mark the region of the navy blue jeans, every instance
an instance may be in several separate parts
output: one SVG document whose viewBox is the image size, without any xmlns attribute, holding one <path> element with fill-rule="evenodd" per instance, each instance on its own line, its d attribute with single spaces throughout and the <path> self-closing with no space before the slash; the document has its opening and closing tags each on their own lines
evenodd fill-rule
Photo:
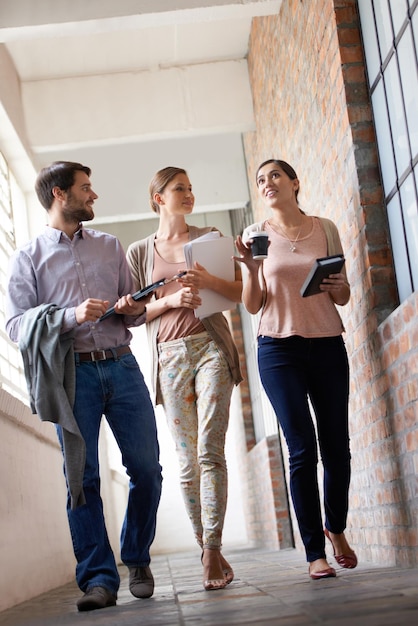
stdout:
<svg viewBox="0 0 418 626">
<path fill-rule="evenodd" d="M 261 380 L 284 434 L 289 452 L 290 484 L 291 495 L 301 536 L 305 549 L 308 563 L 325 556 L 325 544 L 317 475 L 318 443 L 324 472 L 324 508 L 326 528 L 336 534 L 345 530 L 348 507 L 348 495 L 350 479 L 350 458 L 348 419 L 349 369 L 347 354 L 342 337 L 308 339 L 297 336 L 281 339 L 260 336 L 258 340 L 258 361 Z M 309 398 L 316 418 L 316 431 L 309 405 Z"/>
<path fill-rule="evenodd" d="M 161 469 L 154 411 L 148 390 L 136 360 L 132 354 L 126 354 L 116 359 L 94 362 L 83 362 L 76 365 L 76 398 L 74 408 L 74 415 L 86 444 L 86 464 L 83 482 L 86 504 L 74 510 L 70 509 L 70 499 L 67 500 L 67 511 L 75 556 L 77 561 L 76 574 L 77 583 L 82 591 L 94 586 L 103 586 L 116 594 L 120 580 L 114 556 L 110 546 L 105 524 L 100 488 L 98 449 L 98 439 L 102 415 L 105 415 L 121 451 L 123 464 L 130 479 L 128 503 L 121 533 L 121 560 L 128 566 L 147 566 L 150 561 L 149 550 L 155 535 L 157 510 L 161 493 Z M 58 434 L 61 441 L 61 434 L 58 426 Z"/>
</svg>

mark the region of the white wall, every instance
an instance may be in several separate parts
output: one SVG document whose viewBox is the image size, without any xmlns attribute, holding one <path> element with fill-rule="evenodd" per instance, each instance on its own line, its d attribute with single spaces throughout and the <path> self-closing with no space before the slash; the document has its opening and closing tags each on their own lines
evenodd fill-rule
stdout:
<svg viewBox="0 0 418 626">
<path fill-rule="evenodd" d="M 28 407 L 0 389 L 0 466 L 1 486 L 0 511 L 0 552 L 1 556 L 0 577 L 0 611 L 41 593 L 49 589 L 69 582 L 74 576 L 74 560 L 66 513 L 66 490 L 62 467 L 62 456 L 54 428 L 51 423 L 41 423 L 37 415 L 32 415 Z"/>
<path fill-rule="evenodd" d="M 0 467 L 1 487 L 0 510 L 0 590 L 0 611 L 73 580 L 75 576 L 75 562 L 66 511 L 66 488 L 63 470 L 63 458 L 54 427 L 51 423 L 41 422 L 38 416 L 32 414 L 28 406 L 0 388 Z M 101 485 L 108 535 L 117 560 L 120 556 L 119 537 L 127 501 L 127 483 L 119 473 L 112 470 L 108 462 L 108 440 L 102 427 L 100 443 Z"/>
</svg>

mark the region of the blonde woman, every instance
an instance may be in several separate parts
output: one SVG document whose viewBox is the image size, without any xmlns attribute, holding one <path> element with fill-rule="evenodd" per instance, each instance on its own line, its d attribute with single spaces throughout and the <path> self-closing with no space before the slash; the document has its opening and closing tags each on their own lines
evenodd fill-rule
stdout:
<svg viewBox="0 0 418 626">
<path fill-rule="evenodd" d="M 242 379 L 237 351 L 224 314 L 217 313 L 201 320 L 196 317 L 194 312 L 201 302 L 199 289 L 210 289 L 236 302 L 240 302 L 242 286 L 239 267 L 234 282 L 226 281 L 210 274 L 200 265 L 187 272 L 183 278 L 159 288 L 146 308 L 146 322 L 152 357 L 152 380 L 157 404 L 163 404 L 168 425 L 176 445 L 180 469 L 180 482 L 185 505 L 198 543 L 202 550 L 203 582 L 205 590 L 222 590 L 234 577 L 233 570 L 221 553 L 223 527 L 227 501 L 227 471 L 224 450 L 232 390 Z M 185 170 L 177 167 L 167 167 L 157 172 L 151 181 L 149 190 L 151 207 L 159 216 L 158 230 L 148 237 L 132 244 L 128 249 L 127 258 L 137 289 L 186 269 L 183 247 L 187 242 L 215 228 L 198 228 L 187 224 L 186 217 L 193 211 L 194 199 L 191 183 Z"/>
</svg>

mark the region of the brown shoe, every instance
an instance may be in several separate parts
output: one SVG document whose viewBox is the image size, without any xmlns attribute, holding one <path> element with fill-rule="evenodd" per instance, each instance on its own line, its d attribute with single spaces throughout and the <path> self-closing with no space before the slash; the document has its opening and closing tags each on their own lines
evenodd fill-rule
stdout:
<svg viewBox="0 0 418 626">
<path fill-rule="evenodd" d="M 154 591 L 154 579 L 149 566 L 144 567 L 129 567 L 129 589 L 132 595 L 138 598 L 148 598 L 152 596 Z"/>
<path fill-rule="evenodd" d="M 104 587 L 95 586 L 88 589 L 82 598 L 80 598 L 77 602 L 78 611 L 89 611 L 108 607 L 116 605 L 117 596 Z"/>
</svg>

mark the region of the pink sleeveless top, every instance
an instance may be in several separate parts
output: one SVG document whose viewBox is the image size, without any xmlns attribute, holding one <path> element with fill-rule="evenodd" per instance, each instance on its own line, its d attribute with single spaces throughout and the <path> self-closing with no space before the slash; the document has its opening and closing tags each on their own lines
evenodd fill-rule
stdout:
<svg viewBox="0 0 418 626">
<path fill-rule="evenodd" d="M 268 257 L 263 263 L 263 271 L 267 287 L 266 301 L 262 310 L 258 334 L 282 339 L 296 334 L 306 338 L 339 336 L 344 330 L 341 319 L 334 303 L 327 292 L 304 298 L 300 294 L 300 289 L 316 258 L 327 256 L 327 242 L 325 233 L 318 218 L 312 217 L 312 229 L 308 235 L 298 240 L 295 245 L 295 251 L 291 253 L 289 240 L 271 227 L 266 220 L 263 228 L 268 232 L 270 243 Z"/>
<path fill-rule="evenodd" d="M 168 310 L 161 315 L 159 329 L 157 339 L 158 343 L 172 340 L 204 332 L 205 328 L 200 320 L 195 317 L 194 310 L 186 308 L 177 308 Z M 162 277 L 169 278 L 180 271 L 187 269 L 185 261 L 181 263 L 170 263 L 161 258 L 154 248 L 154 255 L 153 282 L 161 279 Z M 180 290 L 181 286 L 176 280 L 156 290 L 156 299 L 160 298 Z"/>
</svg>

